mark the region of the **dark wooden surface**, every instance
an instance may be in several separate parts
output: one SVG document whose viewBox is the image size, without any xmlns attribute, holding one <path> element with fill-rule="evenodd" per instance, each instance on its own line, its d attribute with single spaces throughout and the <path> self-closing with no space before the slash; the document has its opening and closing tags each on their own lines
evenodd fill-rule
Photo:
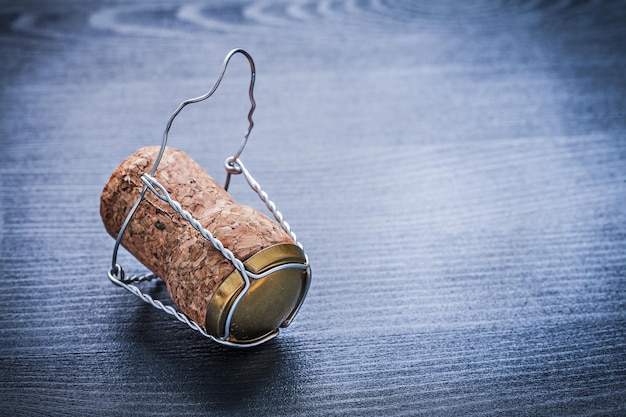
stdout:
<svg viewBox="0 0 626 417">
<path fill-rule="evenodd" d="M 626 415 L 626 9 L 624 2 L 582 1 L 525 1 L 415 2 L 408 0 L 296 1 L 178 3 L 107 1 L 0 2 L 0 341 L 0 415 Z M 110 283 L 106 276 L 113 244 L 98 215 L 99 193 L 115 166 L 139 147 L 159 143 L 168 117 L 182 100 L 204 93 L 213 83 L 225 53 L 238 46 L 253 54 L 258 68 L 256 125 L 242 159 L 286 215 L 308 251 L 314 271 L 314 283 L 298 318 L 275 341 L 251 351 L 234 351 L 216 345 Z M 185 110 L 173 127 L 170 144 L 185 150 L 222 182 L 222 161 L 234 152 L 246 127 L 248 67 L 238 56 L 213 100 Z M 239 202 L 254 202 L 240 177 L 231 190 Z M 126 253 L 121 258 L 128 272 L 143 272 Z M 166 296 L 162 285 L 148 284 L 151 295 Z"/>
</svg>

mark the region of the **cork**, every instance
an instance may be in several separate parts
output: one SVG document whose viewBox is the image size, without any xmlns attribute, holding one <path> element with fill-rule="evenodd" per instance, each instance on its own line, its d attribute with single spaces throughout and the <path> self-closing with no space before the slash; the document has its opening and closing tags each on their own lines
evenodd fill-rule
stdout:
<svg viewBox="0 0 626 417">
<path fill-rule="evenodd" d="M 171 298 L 188 317 L 206 328 L 207 306 L 222 283 L 235 272 L 232 264 L 207 240 L 167 204 L 148 191 L 137 208 L 121 240 L 121 244 L 146 267 L 164 280 Z M 276 245 L 295 245 L 291 238 L 280 226 L 256 209 L 237 204 L 232 197 L 189 156 L 181 150 L 167 147 L 154 177 L 167 189 L 171 196 L 175 200 L 240 259 L 244 261 L 263 251 Z M 115 238 L 144 185 L 140 177 L 151 170 L 160 147 L 146 147 L 140 149 L 126 159 L 114 170 L 101 195 L 100 213 L 107 232 Z"/>
</svg>

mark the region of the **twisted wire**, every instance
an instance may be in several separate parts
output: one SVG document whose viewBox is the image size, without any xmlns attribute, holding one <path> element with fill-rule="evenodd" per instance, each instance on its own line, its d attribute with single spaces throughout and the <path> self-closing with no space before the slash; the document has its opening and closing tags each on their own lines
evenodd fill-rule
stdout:
<svg viewBox="0 0 626 417">
<path fill-rule="evenodd" d="M 216 342 L 227 346 L 240 348 L 253 347 L 263 343 L 277 336 L 278 332 L 270 334 L 266 337 L 251 343 L 243 344 L 231 342 L 227 340 L 219 339 L 207 333 L 200 325 L 172 307 L 165 305 L 160 301 L 153 298 L 149 295 L 144 293 L 137 287 L 129 284 L 132 282 L 139 282 L 158 278 L 153 274 L 149 274 L 141 276 L 135 276 L 125 279 L 121 279 L 115 276 L 119 274 L 123 275 L 123 271 L 120 265 L 117 264 L 115 267 L 111 268 L 108 274 L 109 279 L 115 284 L 127 290 L 155 308 L 161 310 L 187 325 L 198 332 L 205 337 L 209 338 Z"/>
<path fill-rule="evenodd" d="M 113 283 L 124 288 L 152 306 L 173 316 L 193 329 L 221 344 L 237 347 L 247 347 L 256 346 L 278 335 L 278 330 L 257 341 L 243 345 L 228 341 L 230 327 L 234 311 L 241 300 L 246 294 L 250 286 L 250 278 L 259 279 L 277 271 L 288 268 L 303 269 L 307 271 L 303 300 L 308 290 L 312 278 L 308 258 L 305 252 L 305 264 L 290 263 L 273 268 L 261 274 L 255 274 L 246 270 L 242 262 L 216 238 L 174 200 L 160 183 L 153 178 L 166 147 L 169 131 L 174 120 L 185 106 L 205 100 L 213 95 L 220 84 L 232 55 L 239 53 L 245 56 L 249 62 L 251 73 L 249 89 L 249 98 L 251 105 L 248 115 L 249 126 L 237 152 L 230 159 L 230 167 L 226 166 L 227 174 L 224 189 L 228 190 L 231 174 L 244 173 L 247 182 L 265 204 L 281 227 L 292 239 L 298 247 L 304 251 L 303 247 L 281 213 L 239 159 L 254 125 L 252 118 L 256 105 L 253 94 L 256 72 L 253 58 L 244 49 L 234 49 L 227 54 L 217 79 L 212 88 L 204 95 L 184 101 L 171 116 L 164 131 L 160 150 L 149 174 L 144 174 L 141 178 L 145 185 L 127 216 L 117 236 L 112 256 L 112 263 L 107 276 Z M 123 268 L 117 263 L 117 256 L 122 237 L 133 215 L 149 188 L 157 197 L 165 201 L 186 220 L 226 258 L 230 261 L 241 274 L 245 282 L 244 289 L 239 293 L 230 309 L 226 320 L 224 336 L 218 339 L 206 333 L 201 326 L 182 313 L 142 292 L 132 284 L 157 278 L 154 274 L 132 277 L 125 280 Z M 301 302 L 283 325 L 287 326 L 300 308 Z"/>
<path fill-rule="evenodd" d="M 293 232 L 288 222 L 284 220 L 284 216 L 277 208 L 276 204 L 270 199 L 268 194 L 262 189 L 260 185 L 252 176 L 245 166 L 241 159 L 237 159 L 231 157 L 226 160 L 225 165 L 227 170 L 237 174 L 242 173 L 251 188 L 259 197 L 278 223 L 283 229 L 292 239 L 298 247 L 304 251 L 303 245 L 298 241 L 295 232 Z"/>
<path fill-rule="evenodd" d="M 305 253 L 306 264 L 292 263 L 284 264 L 273 268 L 260 274 L 255 274 L 246 270 L 244 264 L 237 257 L 206 229 L 187 211 L 176 200 L 172 199 L 168 191 L 153 177 L 148 174 L 143 174 L 141 178 L 145 185 L 156 197 L 164 201 L 206 239 L 227 259 L 231 262 L 241 274 L 244 280 L 244 288 L 235 299 L 226 319 L 224 335 L 222 338 L 216 338 L 209 334 L 197 323 L 189 318 L 183 313 L 170 306 L 165 305 L 161 302 L 144 293 L 137 287 L 131 284 L 150 280 L 157 277 L 153 274 L 124 278 L 124 273 L 122 267 L 116 263 L 109 271 L 108 276 L 113 283 L 124 288 L 145 302 L 171 315 L 203 335 L 219 343 L 236 347 L 252 347 L 264 342 L 276 336 L 277 332 L 270 335 L 256 342 L 244 345 L 228 341 L 230 327 L 234 313 L 238 304 L 250 288 L 250 278 L 260 279 L 277 271 L 289 268 L 307 270 L 307 277 L 305 295 L 308 290 L 311 277 L 311 270 L 308 261 L 308 257 Z M 303 247 L 275 204 L 248 171 L 241 160 L 234 161 L 231 156 L 232 164 L 239 173 L 243 173 L 249 185 L 265 204 L 276 220 L 283 229 L 304 252 Z M 287 321 L 286 326 L 301 307 L 297 306 L 295 311 Z"/>
<path fill-rule="evenodd" d="M 109 270 L 108 277 L 113 283 L 124 288 L 138 297 L 145 302 L 173 316 L 180 321 L 186 324 L 193 329 L 199 332 L 204 336 L 212 339 L 216 339 L 207 333 L 195 322 L 191 320 L 185 315 L 179 312 L 171 306 L 164 305 L 162 302 L 153 298 L 149 295 L 144 293 L 137 287 L 129 283 L 150 280 L 156 277 L 154 274 L 149 274 L 142 276 L 135 276 L 128 279 L 121 279 L 116 276 L 122 270 L 121 266 L 117 265 Z"/>
<path fill-rule="evenodd" d="M 173 200 L 165 188 L 154 178 L 147 174 L 143 174 L 141 178 L 145 185 L 160 199 L 168 203 L 172 209 L 178 213 L 196 230 L 214 246 L 224 257 L 230 261 L 241 274 L 244 280 L 244 287 L 235 300 L 226 319 L 223 340 L 229 337 L 231 321 L 237 306 L 248 291 L 250 286 L 250 281 L 248 274 L 242 261 L 237 258 L 229 249 L 225 248 L 221 241 L 213 236 L 210 231 L 206 230 L 198 221 L 175 200 Z"/>
</svg>

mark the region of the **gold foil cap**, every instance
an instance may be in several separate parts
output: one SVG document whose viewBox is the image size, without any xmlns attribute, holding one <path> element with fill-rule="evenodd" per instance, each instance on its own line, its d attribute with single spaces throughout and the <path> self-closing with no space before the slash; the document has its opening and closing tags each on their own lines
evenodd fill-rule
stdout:
<svg viewBox="0 0 626 417">
<path fill-rule="evenodd" d="M 308 269 L 286 268 L 275 271 L 260 279 L 250 279 L 250 287 L 237 305 L 232 317 L 227 341 L 234 344 L 251 344 L 270 337 L 278 332 L 278 328 L 286 326 L 296 312 L 305 297 L 307 289 Z M 205 326 L 207 333 L 219 339 L 224 339 L 226 321 L 233 304 L 246 285 L 239 271 L 235 269 L 221 284 L 209 302 L 207 308 Z M 302 249 L 293 244 L 277 244 L 260 251 L 244 262 L 246 270 L 255 274 L 260 274 L 278 266 L 295 263 L 306 265 L 306 258 Z"/>
</svg>

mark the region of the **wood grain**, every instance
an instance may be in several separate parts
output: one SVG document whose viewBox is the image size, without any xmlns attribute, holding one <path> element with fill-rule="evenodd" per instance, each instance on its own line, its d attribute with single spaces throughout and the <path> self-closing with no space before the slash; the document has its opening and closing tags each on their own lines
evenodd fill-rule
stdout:
<svg viewBox="0 0 626 417">
<path fill-rule="evenodd" d="M 76 2 L 0 4 L 0 99 L 0 397 L 0 415 L 626 415 L 626 116 L 626 8 L 620 2 L 538 1 L 413 2 L 408 0 L 219 2 L 209 4 L 146 2 L 132 6 L 120 1 Z M 98 208 L 101 189 L 120 160 L 142 146 L 158 145 L 168 117 L 182 100 L 203 94 L 211 86 L 227 51 L 244 47 L 257 61 L 255 126 L 242 160 L 279 206 L 306 249 L 314 272 L 312 288 L 295 322 L 270 343 L 249 352 L 221 348 L 111 284 L 106 277 L 113 244 L 100 222 Z M 224 159 L 234 153 L 247 126 L 247 62 L 234 59 L 220 89 L 210 101 L 184 110 L 171 129 L 170 144 L 187 152 L 220 183 Z M 240 177 L 230 187 L 238 203 L 260 206 Z M 168 298 L 164 284 L 150 283 L 143 288 L 154 297 Z M 127 273 L 145 271 L 128 253 L 121 254 Z"/>
</svg>

